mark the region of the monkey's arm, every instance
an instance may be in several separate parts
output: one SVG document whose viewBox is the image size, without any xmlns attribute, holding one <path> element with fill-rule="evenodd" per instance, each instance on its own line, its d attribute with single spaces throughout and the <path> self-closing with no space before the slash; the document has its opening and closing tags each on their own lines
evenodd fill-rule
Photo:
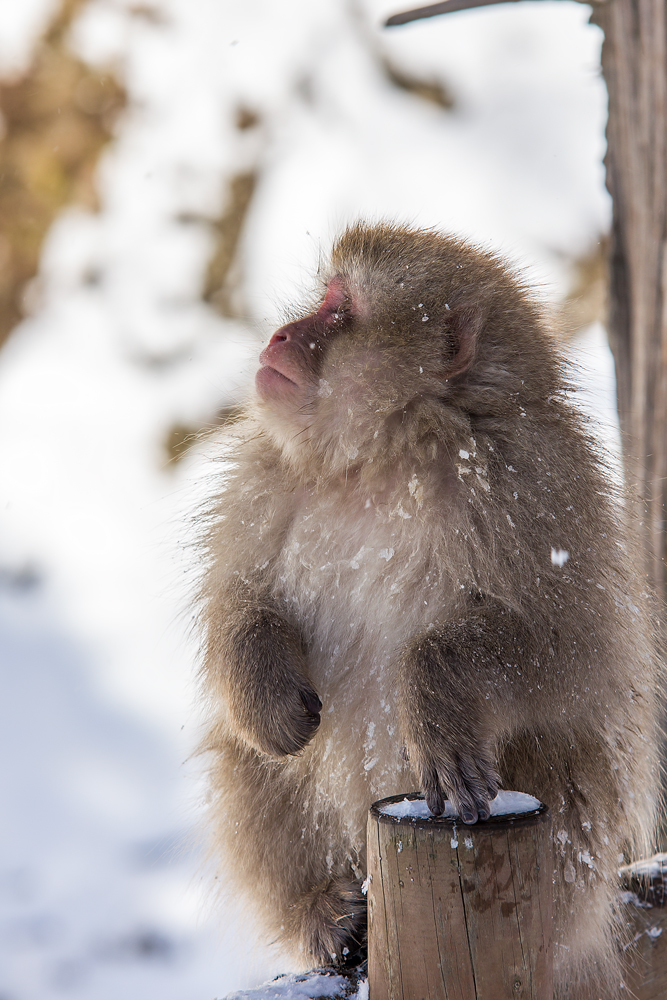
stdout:
<svg viewBox="0 0 667 1000">
<path fill-rule="evenodd" d="M 226 589 L 218 600 L 218 611 L 211 616 L 204 673 L 208 685 L 223 703 L 227 720 L 235 735 L 261 753 L 276 757 L 299 753 L 312 737 L 319 726 L 321 702 L 307 677 L 305 652 L 301 636 L 279 611 L 271 599 L 255 593 L 248 586 L 238 585 Z"/>
<path fill-rule="evenodd" d="M 469 613 L 421 635 L 406 647 L 401 658 L 399 670 L 399 701 L 403 733 L 410 761 L 432 812 L 438 816 L 444 809 L 444 798 L 448 797 L 466 824 L 489 817 L 488 803 L 498 792 L 499 778 L 495 768 L 495 747 L 498 737 L 529 712 L 531 697 L 528 676 L 536 667 L 538 642 L 520 617 L 492 601 L 488 606 L 470 609 Z"/>
</svg>

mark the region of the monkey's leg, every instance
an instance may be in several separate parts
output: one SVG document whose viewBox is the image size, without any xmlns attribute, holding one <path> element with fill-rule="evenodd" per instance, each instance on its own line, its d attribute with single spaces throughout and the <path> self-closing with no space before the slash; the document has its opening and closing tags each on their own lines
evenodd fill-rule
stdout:
<svg viewBox="0 0 667 1000">
<path fill-rule="evenodd" d="M 497 794 L 499 778 L 495 765 L 495 747 L 499 735 L 512 727 L 523 701 L 528 703 L 522 671 L 516 677 L 508 667 L 508 661 L 529 665 L 535 654 L 535 641 L 521 622 L 494 601 L 486 605 L 471 607 L 470 614 L 420 635 L 403 652 L 399 666 L 399 708 L 403 733 L 410 761 L 432 812 L 437 815 L 443 813 L 446 796 L 450 800 L 466 824 L 489 817 L 488 803 Z"/>
<path fill-rule="evenodd" d="M 365 944 L 366 901 L 352 867 L 356 852 L 342 832 L 336 818 L 314 788 L 312 778 L 300 761 L 275 762 L 261 757 L 253 751 L 218 735 L 212 774 L 214 797 L 212 821 L 221 854 L 229 860 L 226 866 L 232 880 L 250 900 L 270 939 L 281 941 L 305 967 L 353 961 Z"/>
<path fill-rule="evenodd" d="M 623 758 L 602 731 L 595 732 L 590 704 L 581 703 L 578 717 L 558 686 L 558 672 L 548 669 L 558 657 L 549 658 L 548 644 L 515 615 L 489 603 L 465 617 L 428 632 L 405 650 L 401 665 L 401 710 L 406 746 L 432 812 L 442 811 L 446 794 L 467 824 L 488 815 L 488 802 L 498 787 L 495 757 L 498 753 L 501 778 L 512 787 L 538 796 L 551 807 L 555 839 L 554 925 L 555 929 L 555 996 L 560 1000 L 583 1000 L 592 984 L 603 985 L 589 997 L 613 1000 L 621 983 L 619 952 L 615 947 L 621 923 L 617 918 L 618 864 L 631 825 L 624 813 Z"/>
<path fill-rule="evenodd" d="M 309 965 L 323 965 L 332 964 L 352 965 L 359 964 L 366 957 L 366 920 L 367 906 L 359 881 L 355 879 L 351 870 L 324 875 L 321 881 L 302 894 L 292 906 L 288 926 L 291 937 L 297 941 Z"/>
<path fill-rule="evenodd" d="M 533 793 L 549 806 L 552 816 L 554 844 L 554 957 L 555 993 L 558 1000 L 604 997 L 610 1000 L 618 995 L 623 976 L 623 956 L 628 945 L 627 922 L 623 917 L 618 870 L 628 838 L 623 802 L 626 796 L 619 780 L 618 762 L 609 746 L 589 732 L 567 732 L 555 726 L 518 730 L 499 749 L 499 769 L 505 786 Z"/>
<path fill-rule="evenodd" d="M 290 623 L 268 596 L 254 592 L 245 583 L 228 587 L 219 597 L 221 611 L 215 632 L 208 631 L 204 675 L 208 686 L 224 708 L 228 727 L 242 740 L 261 753 L 276 757 L 299 753 L 312 737 L 320 724 L 321 702 L 307 676 L 304 644 L 297 628 Z"/>
</svg>

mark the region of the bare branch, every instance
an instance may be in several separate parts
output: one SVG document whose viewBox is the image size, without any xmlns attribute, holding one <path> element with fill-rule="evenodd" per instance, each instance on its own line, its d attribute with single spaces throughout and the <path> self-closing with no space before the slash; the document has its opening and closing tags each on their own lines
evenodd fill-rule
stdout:
<svg viewBox="0 0 667 1000">
<path fill-rule="evenodd" d="M 497 3 L 510 2 L 518 2 L 518 0 L 443 0 L 445 1 L 393 15 L 384 22 L 386 27 L 401 25 L 416 20 L 456 11 Z"/>
<path fill-rule="evenodd" d="M 519 2 L 519 0 L 444 0 L 444 1 L 394 15 L 388 18 L 385 23 L 386 27 L 401 25 L 416 20 L 447 13 L 500 3 Z M 584 2 L 592 2 L 595 7 L 606 0 L 584 0 Z"/>
</svg>

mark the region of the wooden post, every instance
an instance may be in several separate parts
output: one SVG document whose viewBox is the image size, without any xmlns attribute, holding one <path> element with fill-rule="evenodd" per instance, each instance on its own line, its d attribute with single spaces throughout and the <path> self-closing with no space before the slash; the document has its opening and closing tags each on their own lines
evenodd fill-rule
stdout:
<svg viewBox="0 0 667 1000">
<path fill-rule="evenodd" d="M 640 501 L 646 554 L 645 569 L 661 600 L 667 598 L 667 317 L 667 9 L 664 0 L 611 0 L 595 5 L 592 20 L 604 30 L 602 65 L 609 96 L 607 168 L 607 186 L 613 198 L 611 253 L 609 337 L 616 364 L 619 412 L 628 481 L 632 484 Z"/>
<path fill-rule="evenodd" d="M 529 813 L 498 816 L 472 826 L 464 826 L 458 818 L 434 818 L 422 807 L 422 816 L 393 816 L 382 810 L 403 801 L 418 803 L 422 796 L 412 794 L 380 800 L 371 807 L 368 825 L 368 951 L 370 1000 L 552 1000 L 552 858 L 551 825 L 547 808 L 543 804 Z"/>
</svg>

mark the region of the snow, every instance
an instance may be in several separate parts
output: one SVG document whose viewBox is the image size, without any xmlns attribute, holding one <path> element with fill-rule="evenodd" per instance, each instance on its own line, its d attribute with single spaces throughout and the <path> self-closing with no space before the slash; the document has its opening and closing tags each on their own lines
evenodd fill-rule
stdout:
<svg viewBox="0 0 667 1000">
<path fill-rule="evenodd" d="M 550 301 L 563 295 L 571 278 L 571 258 L 588 250 L 609 226 L 610 206 L 603 184 L 605 93 L 598 69 L 601 34 L 587 23 L 588 7 L 558 0 L 466 12 L 385 32 L 378 25 L 402 4 L 388 0 L 256 1 L 152 0 L 153 17 L 141 16 L 133 0 L 87 0 L 70 35 L 71 44 L 85 61 L 115 68 L 131 98 L 99 167 L 100 212 L 69 208 L 58 217 L 44 246 L 33 311 L 0 352 L 0 683 L 3 693 L 0 846 L 0 994 L 16 1000 L 54 1000 L 64 993 L 87 1000 L 186 1000 L 248 989 L 291 967 L 286 956 L 267 947 L 252 949 L 254 930 L 233 899 L 216 907 L 196 833 L 205 807 L 196 762 L 188 760 L 199 736 L 191 669 L 197 653 L 187 604 L 199 566 L 190 552 L 190 514 L 206 494 L 215 465 L 204 441 L 176 465 L 168 462 L 163 442 L 174 423 L 203 428 L 247 391 L 261 344 L 305 291 L 333 234 L 351 219 L 385 217 L 453 230 L 510 255 Z M 256 170 L 259 179 L 235 262 L 243 281 L 239 318 L 222 318 L 199 297 L 214 239 L 209 223 L 223 208 L 227 181 L 240 170 Z M 0 73 L 10 76 L 28 64 L 31 48 L 55 8 L 55 0 L 0 4 Z M 582 333 L 576 345 L 580 381 L 599 388 L 581 394 L 582 405 L 605 416 L 606 436 L 617 441 L 610 356 L 599 324 Z M 438 78 L 452 92 L 455 107 L 448 113 L 392 86 L 380 69 L 380 56 L 409 72 Z M 243 134 L 234 125 L 239 106 L 256 111 L 261 123 Z"/>
<path fill-rule="evenodd" d="M 329 998 L 346 997 L 350 1000 L 368 1000 L 368 980 L 362 980 L 356 990 L 351 989 L 349 980 L 341 976 L 311 972 L 304 975 L 285 975 L 258 988 L 234 993 L 228 996 L 225 1000 L 315 1000 L 315 998 Z"/>
<path fill-rule="evenodd" d="M 378 807 L 381 814 L 403 819 L 459 819 L 458 814 L 449 800 L 445 800 L 445 810 L 441 817 L 434 817 L 423 799 L 411 799 L 406 797 L 400 802 L 383 804 Z M 494 799 L 490 801 L 490 816 L 528 813 L 538 809 L 541 804 L 539 800 L 532 796 L 524 793 L 506 790 L 501 790 Z"/>
<path fill-rule="evenodd" d="M 57 5 L 57 0 L 22 0 L 21 4 L 0 3 L 0 65 L 4 76 L 11 77 L 23 71 L 28 64 L 33 45 L 46 26 Z"/>
<path fill-rule="evenodd" d="M 641 860 L 630 865 L 624 866 L 622 872 L 625 877 L 634 877 L 639 879 L 646 878 L 654 878 L 662 874 L 667 867 L 667 853 L 659 853 L 654 855 L 650 858 Z"/>
</svg>

